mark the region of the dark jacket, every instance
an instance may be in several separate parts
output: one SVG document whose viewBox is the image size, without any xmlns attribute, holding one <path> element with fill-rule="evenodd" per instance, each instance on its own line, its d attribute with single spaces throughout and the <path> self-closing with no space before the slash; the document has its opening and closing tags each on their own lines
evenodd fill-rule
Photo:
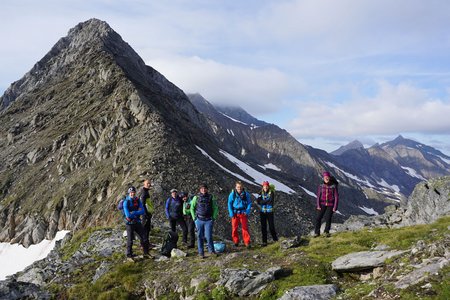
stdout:
<svg viewBox="0 0 450 300">
<path fill-rule="evenodd" d="M 257 204 L 258 203 L 260 207 L 260 211 L 263 213 L 269 213 L 273 212 L 273 210 L 275 194 L 274 192 L 269 190 L 267 193 L 263 191 L 262 191 L 257 200 Z"/>
<path fill-rule="evenodd" d="M 183 216 L 183 203 L 182 199 L 177 196 L 176 198 L 169 197 L 166 202 L 165 210 L 167 218 L 170 219 L 175 219 L 182 218 Z"/>
</svg>

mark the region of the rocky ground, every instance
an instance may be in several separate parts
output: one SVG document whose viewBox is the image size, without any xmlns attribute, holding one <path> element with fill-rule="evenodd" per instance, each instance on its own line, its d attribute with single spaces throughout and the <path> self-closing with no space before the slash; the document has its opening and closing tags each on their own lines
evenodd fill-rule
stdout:
<svg viewBox="0 0 450 300">
<path fill-rule="evenodd" d="M 0 283 L 0 299 L 20 299 L 24 298 L 43 299 L 127 299 L 131 298 L 162 299 L 362 299 L 449 299 L 450 217 L 445 217 L 430 225 L 422 225 L 391 229 L 364 229 L 359 231 L 335 233 L 331 237 L 283 239 L 264 248 L 254 244 L 250 250 L 242 247 L 235 248 L 228 243 L 226 252 L 217 257 L 212 256 L 202 259 L 196 255 L 196 249 L 188 249 L 180 244 L 179 250 L 172 259 L 159 255 L 158 247 L 166 229 L 154 229 L 150 241 L 156 246 L 151 250 L 152 258 L 146 259 L 139 257 L 133 262 L 127 261 L 124 256 L 125 240 L 122 227 L 106 228 L 92 228 L 66 237 L 46 259 L 35 263 L 23 271 Z M 136 245 L 136 253 L 140 255 L 141 251 Z"/>
</svg>

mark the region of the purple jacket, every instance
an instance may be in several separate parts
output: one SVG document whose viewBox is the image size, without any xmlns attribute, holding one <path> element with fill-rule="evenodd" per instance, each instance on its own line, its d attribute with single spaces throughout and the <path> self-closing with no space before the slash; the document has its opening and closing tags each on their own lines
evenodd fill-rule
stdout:
<svg viewBox="0 0 450 300">
<path fill-rule="evenodd" d="M 337 185 L 333 184 L 328 185 L 324 183 L 321 183 L 318 188 L 316 205 L 317 207 L 324 206 L 333 206 L 334 211 L 338 209 L 338 204 L 339 196 L 338 189 Z"/>
</svg>

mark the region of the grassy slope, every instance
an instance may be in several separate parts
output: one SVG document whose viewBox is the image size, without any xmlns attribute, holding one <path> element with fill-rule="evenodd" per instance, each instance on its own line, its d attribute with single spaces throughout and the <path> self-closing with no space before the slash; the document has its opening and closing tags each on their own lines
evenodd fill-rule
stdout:
<svg viewBox="0 0 450 300">
<path fill-rule="evenodd" d="M 195 294 L 195 299 L 234 299 L 225 289 L 214 284 L 219 278 L 221 268 L 243 268 L 264 271 L 271 266 L 281 266 L 292 271 L 292 274 L 270 283 L 259 295 L 258 299 L 277 299 L 287 290 L 296 286 L 332 283 L 336 284 L 342 289 L 339 299 L 358 299 L 368 294 L 378 286 L 373 283 L 361 282 L 358 275 L 340 275 L 332 271 L 330 264 L 335 258 L 352 252 L 368 250 L 377 245 L 384 244 L 394 249 L 409 249 L 419 240 L 430 242 L 443 239 L 448 232 L 450 217 L 446 217 L 431 225 L 422 225 L 397 229 L 379 229 L 340 233 L 328 238 L 317 238 L 308 240 L 307 245 L 287 250 L 280 250 L 279 243 L 275 243 L 263 248 L 257 246 L 250 250 L 243 249 L 233 250 L 234 254 L 225 254 L 217 258 L 200 259 L 196 255 L 196 251 L 191 249 L 187 251 L 191 256 L 182 260 L 172 259 L 166 262 L 157 262 L 153 260 L 144 260 L 133 263 L 126 262 L 122 253 L 117 253 L 107 259 L 113 263 L 113 268 L 96 282 L 91 284 L 91 280 L 100 261 L 86 265 L 67 281 L 73 286 L 67 290 L 60 285 L 52 285 L 52 290 L 58 298 L 81 299 L 128 299 L 145 298 L 145 288 L 150 293 L 157 289 L 161 299 L 178 299 L 180 295 L 186 296 Z M 392 284 L 384 283 L 386 295 L 403 299 L 450 299 L 449 267 L 443 269 L 442 275 L 431 278 L 432 290 L 426 292 L 417 285 L 400 292 L 394 290 Z M 72 254 L 80 243 L 87 239 L 92 230 L 88 230 L 74 235 L 71 243 L 66 244 L 62 252 L 66 258 Z M 192 278 L 197 278 L 204 277 L 197 290 L 189 287 Z M 402 257 L 388 262 L 390 266 L 399 266 L 402 262 L 407 263 L 408 257 Z M 160 233 L 154 231 L 151 239 L 155 242 Z"/>
</svg>

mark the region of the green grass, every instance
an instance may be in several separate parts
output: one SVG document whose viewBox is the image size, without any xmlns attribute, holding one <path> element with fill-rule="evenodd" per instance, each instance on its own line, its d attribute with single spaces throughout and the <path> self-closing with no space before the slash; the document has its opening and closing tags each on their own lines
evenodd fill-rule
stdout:
<svg viewBox="0 0 450 300">
<path fill-rule="evenodd" d="M 393 249 L 401 250 L 410 248 L 419 240 L 423 240 L 427 243 L 443 238 L 444 234 L 448 231 L 447 228 L 450 223 L 450 217 L 443 217 L 433 224 L 427 225 L 419 225 L 394 229 L 379 228 L 369 230 L 367 229 L 355 232 L 345 232 L 336 234 L 329 238 L 325 238 L 321 237 L 310 240 L 310 244 L 302 249 L 312 258 L 324 262 L 330 263 L 340 256 L 353 252 L 370 250 L 374 246 L 380 244 L 384 244 L 389 246 Z"/>
<path fill-rule="evenodd" d="M 85 266 L 80 270 L 72 274 L 77 280 L 72 279 L 75 284 L 67 292 L 60 286 L 52 285 L 51 289 L 64 298 L 75 299 L 130 299 L 143 298 L 145 294 L 144 283 L 158 280 L 169 285 L 176 279 L 177 284 L 186 287 L 182 293 L 185 297 L 193 295 L 195 299 L 237 299 L 237 296 L 231 295 L 224 287 L 216 287 L 215 282 L 220 278 L 220 270 L 224 268 L 244 268 L 252 270 L 264 271 L 271 266 L 280 266 L 292 273 L 272 282 L 256 297 L 260 299 L 277 299 L 286 291 L 298 286 L 335 283 L 340 286 L 344 299 L 360 299 L 378 287 L 365 282 L 360 282 L 358 274 L 339 276 L 331 269 L 330 263 L 337 257 L 356 251 L 370 250 L 374 245 L 385 244 L 394 249 L 408 249 L 419 240 L 423 240 L 427 243 L 443 238 L 448 232 L 450 217 L 445 217 L 430 225 L 421 225 L 396 229 L 378 229 L 338 233 L 329 238 L 311 238 L 308 245 L 293 249 L 281 250 L 279 242 L 263 247 L 256 246 L 249 250 L 240 248 L 235 258 L 227 263 L 216 264 L 228 255 L 225 254 L 220 257 L 203 260 L 193 255 L 181 260 L 171 260 L 165 263 L 146 260 L 133 263 L 124 262 L 123 253 L 116 253 L 106 260 L 113 262 L 111 270 L 94 283 L 91 283 L 92 276 L 103 258 L 95 258 L 96 262 Z M 443 269 L 442 276 L 431 280 L 433 287 L 430 295 L 425 293 L 420 284 L 401 291 L 391 291 L 387 284 L 386 293 L 398 293 L 402 299 L 417 299 L 418 295 L 423 299 L 450 299 L 450 266 Z M 62 249 L 65 259 L 70 258 L 97 228 L 89 228 L 76 234 Z M 191 279 L 207 274 L 205 281 L 200 284 L 196 293 L 189 287 Z M 168 289 L 159 299 L 178 299 L 180 295 Z M 409 262 L 405 257 L 389 260 L 391 264 L 404 263 L 406 267 Z M 162 233 L 158 230 L 154 230 L 151 238 L 158 238 Z"/>
</svg>

